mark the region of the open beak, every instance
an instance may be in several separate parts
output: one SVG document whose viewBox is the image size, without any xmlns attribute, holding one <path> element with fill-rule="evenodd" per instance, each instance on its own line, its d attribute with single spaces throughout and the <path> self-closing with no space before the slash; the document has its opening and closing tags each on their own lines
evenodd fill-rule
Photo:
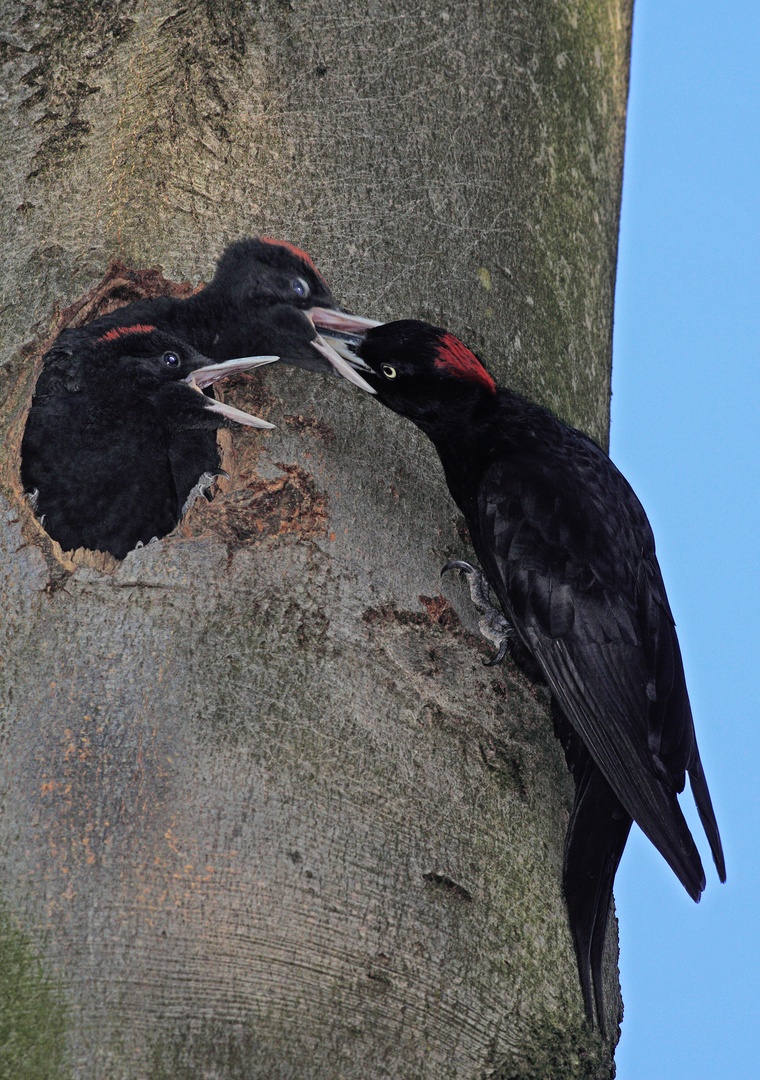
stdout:
<svg viewBox="0 0 760 1080">
<path fill-rule="evenodd" d="M 278 361 L 279 356 L 260 356 L 233 359 L 215 364 L 208 365 L 191 372 L 184 380 L 191 388 L 202 394 L 204 388 L 230 375 Z M 255 428 L 272 429 L 274 425 L 225 403 L 204 396 L 204 403 L 206 408 L 234 422 Z"/>
<path fill-rule="evenodd" d="M 376 390 L 361 376 L 360 371 L 373 371 L 352 350 L 351 346 L 358 346 L 367 330 L 380 325 L 377 321 L 331 309 L 315 307 L 306 313 L 317 331 L 317 337 L 312 343 L 315 349 L 328 360 L 338 373 L 367 392 L 376 395 Z"/>
</svg>

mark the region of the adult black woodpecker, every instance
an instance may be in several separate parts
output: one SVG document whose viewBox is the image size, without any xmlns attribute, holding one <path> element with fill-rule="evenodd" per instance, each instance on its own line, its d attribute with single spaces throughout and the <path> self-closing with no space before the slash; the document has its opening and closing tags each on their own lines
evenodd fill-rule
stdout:
<svg viewBox="0 0 760 1080">
<path fill-rule="evenodd" d="M 187 495 L 186 439 L 208 433 L 214 438 L 218 427 L 240 424 L 267 429 L 273 425 L 205 395 L 202 389 L 231 374 L 275 361 L 277 356 L 249 357 L 214 364 L 186 343 L 146 323 L 114 325 L 97 336 L 76 330 L 60 335 L 46 356 L 22 439 L 21 470 L 23 484 L 46 531 L 66 550 L 84 547 L 109 552 L 121 560 L 132 548 L 168 534 L 179 521 Z"/>
<path fill-rule="evenodd" d="M 556 730 L 575 781 L 575 797 L 565 843 L 563 883 L 587 1016 L 593 1024 L 594 1003 L 603 1032 L 602 957 L 614 878 L 633 820 L 643 829 L 696 902 L 706 884 L 700 857 L 677 801 L 687 775 L 721 881 L 725 881 L 725 865 L 717 824 L 699 755 L 677 637 L 647 517 L 633 490 L 602 449 L 590 438 L 514 392 L 498 386 L 478 358 L 452 334 L 417 321 L 385 323 L 354 339 L 333 342 L 369 383 L 382 404 L 413 421 L 432 441 L 440 457 L 451 494 L 465 517 L 479 561 L 508 622 L 517 662 L 542 674 L 551 691 Z"/>
</svg>

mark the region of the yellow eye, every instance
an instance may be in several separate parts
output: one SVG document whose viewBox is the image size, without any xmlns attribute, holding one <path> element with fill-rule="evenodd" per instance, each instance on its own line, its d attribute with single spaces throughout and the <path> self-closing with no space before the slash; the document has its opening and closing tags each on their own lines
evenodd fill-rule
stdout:
<svg viewBox="0 0 760 1080">
<path fill-rule="evenodd" d="M 387 364 L 383 364 L 381 367 L 382 374 L 389 379 L 393 379 L 396 377 L 397 373 L 395 368 Z"/>
</svg>

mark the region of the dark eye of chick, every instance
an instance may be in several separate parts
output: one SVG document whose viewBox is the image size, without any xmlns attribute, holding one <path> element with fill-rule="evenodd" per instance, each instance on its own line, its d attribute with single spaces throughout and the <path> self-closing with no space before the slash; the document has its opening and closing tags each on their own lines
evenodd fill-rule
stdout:
<svg viewBox="0 0 760 1080">
<path fill-rule="evenodd" d="M 163 360 L 165 364 L 171 367 L 175 367 L 179 366 L 181 362 L 179 356 L 174 352 L 167 352 L 163 354 Z"/>
<path fill-rule="evenodd" d="M 293 293 L 300 298 L 305 299 L 309 297 L 311 292 L 311 289 L 307 281 L 301 277 L 297 277 L 291 281 L 290 286 Z"/>
</svg>

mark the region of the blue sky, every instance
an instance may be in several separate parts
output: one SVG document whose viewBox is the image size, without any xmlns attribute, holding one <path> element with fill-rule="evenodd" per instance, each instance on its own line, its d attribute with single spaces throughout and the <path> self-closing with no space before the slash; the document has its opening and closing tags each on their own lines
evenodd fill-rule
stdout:
<svg viewBox="0 0 760 1080">
<path fill-rule="evenodd" d="M 681 800 L 705 861 L 708 885 L 700 905 L 693 905 L 661 858 L 634 827 L 617 879 L 615 894 L 621 929 L 621 976 L 626 1010 L 617 1056 L 618 1080 L 713 1080 L 760 1077 L 760 799 L 756 777 L 760 751 L 760 340 L 760 5 L 756 1 L 636 0 L 615 319 L 611 455 L 638 493 L 650 517 L 683 652 L 700 748 L 724 843 L 729 882 L 720 886 L 688 792 Z"/>
</svg>

